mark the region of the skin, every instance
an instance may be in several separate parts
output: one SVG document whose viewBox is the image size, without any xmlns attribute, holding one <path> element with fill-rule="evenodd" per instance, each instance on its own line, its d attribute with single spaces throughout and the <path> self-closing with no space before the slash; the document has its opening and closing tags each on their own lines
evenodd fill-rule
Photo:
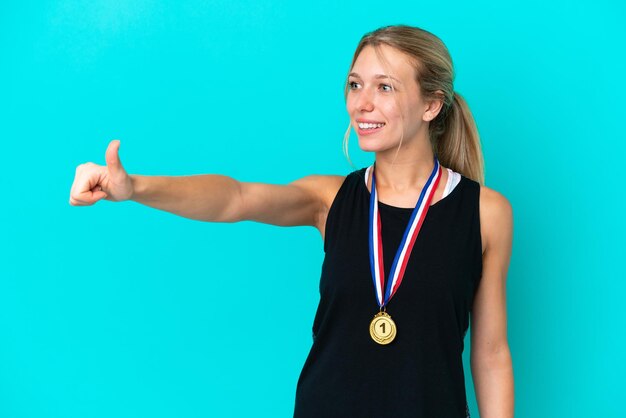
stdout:
<svg viewBox="0 0 626 418">
<path fill-rule="evenodd" d="M 230 177 L 214 174 L 187 176 L 154 176 L 128 175 L 119 158 L 120 141 L 112 140 L 105 153 L 106 167 L 89 162 L 78 166 L 70 192 L 70 204 L 74 206 L 90 206 L 103 199 L 115 202 L 131 200 L 184 217 L 209 222 L 236 222 L 248 220 L 283 226 L 309 225 L 319 230 L 323 240 L 328 211 L 346 176 L 332 175 L 309 175 L 285 185 L 278 185 L 238 181 Z M 377 133 L 358 137 L 359 145 L 363 150 L 375 153 L 377 188 L 380 202 L 399 207 L 414 207 L 422 188 L 434 166 L 433 155 L 428 138 L 428 125 L 443 108 L 440 100 L 427 101 L 421 96 L 413 68 L 403 53 L 382 44 L 381 49 L 389 66 L 383 66 L 371 46 L 364 48 L 355 62 L 348 80 L 350 87 L 345 106 L 356 132 L 356 119 L 361 118 L 385 122 L 385 127 Z M 512 248 L 512 207 L 503 195 L 485 186 L 480 186 L 480 214 L 483 260 L 483 274 L 475 296 L 471 321 L 471 368 L 481 418 L 500 418 L 513 417 L 514 391 L 512 362 L 507 337 L 506 294 L 506 279 Z M 445 168 L 431 204 L 441 199 L 448 178 Z M 389 74 L 398 80 L 375 78 L 379 74 Z"/>
</svg>

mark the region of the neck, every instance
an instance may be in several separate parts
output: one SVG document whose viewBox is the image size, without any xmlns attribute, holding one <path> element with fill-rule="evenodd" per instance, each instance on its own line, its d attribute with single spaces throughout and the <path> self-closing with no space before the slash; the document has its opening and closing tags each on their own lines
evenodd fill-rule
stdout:
<svg viewBox="0 0 626 418">
<path fill-rule="evenodd" d="M 408 189 L 415 188 L 420 188 L 424 186 L 434 168 L 434 155 L 429 143 L 427 143 L 419 149 L 413 150 L 413 152 L 403 154 L 401 149 L 394 162 L 395 149 L 379 153 L 376 153 L 375 171 L 377 187 L 381 187 L 401 192 Z"/>
</svg>

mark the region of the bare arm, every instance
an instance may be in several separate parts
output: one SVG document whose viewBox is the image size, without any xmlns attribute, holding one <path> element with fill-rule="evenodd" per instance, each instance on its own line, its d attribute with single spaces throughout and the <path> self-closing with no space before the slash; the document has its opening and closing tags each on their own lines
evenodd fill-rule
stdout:
<svg viewBox="0 0 626 418">
<path fill-rule="evenodd" d="M 116 202 L 130 200 L 187 218 L 211 222 L 234 222 L 248 220 L 283 226 L 308 225 L 318 227 L 323 238 L 326 215 L 331 204 L 345 176 L 327 175 L 310 175 L 294 181 L 286 185 L 277 185 L 248 182 L 240 182 L 230 177 L 217 174 L 209 174 L 185 176 L 159 176 L 129 175 L 123 167 L 118 154 L 120 143 L 117 139 L 109 143 L 105 156 L 107 166 L 101 166 L 90 162 L 78 165 L 70 193 L 70 204 L 74 206 L 90 206 L 103 199 Z"/>
<path fill-rule="evenodd" d="M 134 192 L 130 199 L 142 204 L 192 219 L 210 222 L 235 222 L 248 220 L 283 226 L 308 225 L 316 227 L 320 225 L 331 201 L 341 182 L 342 176 L 332 176 L 310 175 L 285 185 L 278 185 L 238 181 L 230 177 L 216 174 L 199 175 L 175 177 L 169 176 L 151 176 L 131 175 Z"/>
<path fill-rule="evenodd" d="M 512 209 L 507 199 L 499 193 L 483 186 L 481 190 L 480 205 L 481 232 L 484 246 L 483 261 L 483 274 L 475 298 L 471 318 L 471 369 L 481 418 L 512 418 L 514 414 L 514 386 L 512 360 L 507 338 L 506 289 L 506 278 L 512 247 Z"/>
<path fill-rule="evenodd" d="M 206 174 L 202 175 L 180 176 L 156 176 L 130 175 L 133 186 L 133 192 L 130 199 L 139 203 L 184 217 L 192 219 L 210 222 L 234 222 L 241 199 L 240 183 L 234 179 L 221 175 Z"/>
</svg>

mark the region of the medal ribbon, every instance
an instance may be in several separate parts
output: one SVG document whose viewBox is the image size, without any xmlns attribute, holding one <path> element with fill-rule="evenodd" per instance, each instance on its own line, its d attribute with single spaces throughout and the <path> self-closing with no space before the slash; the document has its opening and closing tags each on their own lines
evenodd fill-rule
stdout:
<svg viewBox="0 0 626 418">
<path fill-rule="evenodd" d="M 441 177 L 442 170 L 436 155 L 434 160 L 435 165 L 426 183 L 421 192 L 395 256 L 390 272 L 390 278 L 387 282 L 384 294 L 382 290 L 384 285 L 384 272 L 380 214 L 378 210 L 378 199 L 376 190 L 374 169 L 375 165 L 371 168 L 372 181 L 370 199 L 369 234 L 369 242 L 370 264 L 378 304 L 382 309 L 393 296 L 401 284 L 413 245 L 420 230 Z"/>
</svg>

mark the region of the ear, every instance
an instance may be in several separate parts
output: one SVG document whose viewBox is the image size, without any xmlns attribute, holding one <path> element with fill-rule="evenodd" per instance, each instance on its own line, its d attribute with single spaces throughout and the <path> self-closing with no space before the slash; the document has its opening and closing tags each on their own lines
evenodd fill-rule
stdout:
<svg viewBox="0 0 626 418">
<path fill-rule="evenodd" d="M 429 100 L 427 103 L 427 107 L 423 116 L 424 121 L 429 122 L 436 118 L 443 106 L 445 94 L 440 90 L 436 90 L 435 95 L 439 98 Z"/>
</svg>

